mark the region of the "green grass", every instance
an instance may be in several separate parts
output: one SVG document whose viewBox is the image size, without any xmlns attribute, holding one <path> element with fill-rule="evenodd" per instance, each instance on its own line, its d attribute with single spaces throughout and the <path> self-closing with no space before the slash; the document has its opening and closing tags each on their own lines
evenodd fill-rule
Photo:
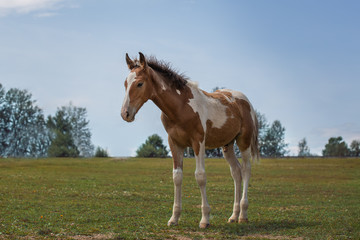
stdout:
<svg viewBox="0 0 360 240">
<path fill-rule="evenodd" d="M 211 226 L 204 230 L 197 228 L 201 217 L 201 196 L 194 177 L 195 163 L 194 159 L 186 159 L 184 163 L 183 198 L 183 212 L 178 226 L 168 228 L 166 224 L 171 215 L 173 200 L 172 165 L 171 159 L 122 159 L 42 159 L 38 160 L 20 159 L 0 159 L 0 239 L 99 239 L 189 239 L 240 239 L 360 239 L 360 159 L 263 159 L 260 164 L 253 165 L 249 191 L 249 224 L 231 224 L 225 223 L 232 212 L 233 196 L 233 183 L 227 163 L 224 159 L 206 159 L 208 201 L 211 207 Z"/>
</svg>

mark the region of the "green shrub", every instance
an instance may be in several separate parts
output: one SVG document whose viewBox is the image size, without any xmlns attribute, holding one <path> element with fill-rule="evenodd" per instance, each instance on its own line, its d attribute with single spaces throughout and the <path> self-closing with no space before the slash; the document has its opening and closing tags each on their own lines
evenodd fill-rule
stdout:
<svg viewBox="0 0 360 240">
<path fill-rule="evenodd" d="M 96 148 L 95 157 L 105 158 L 110 156 L 109 155 L 107 151 L 107 150 L 104 149 L 100 147 L 98 147 Z"/>
<path fill-rule="evenodd" d="M 152 158 L 159 157 L 163 158 L 167 157 L 168 153 L 168 151 L 164 145 L 162 140 L 161 137 L 156 134 L 151 135 L 153 136 L 149 136 L 145 143 L 141 145 L 137 151 L 136 150 L 137 157 L 148 157 Z"/>
</svg>

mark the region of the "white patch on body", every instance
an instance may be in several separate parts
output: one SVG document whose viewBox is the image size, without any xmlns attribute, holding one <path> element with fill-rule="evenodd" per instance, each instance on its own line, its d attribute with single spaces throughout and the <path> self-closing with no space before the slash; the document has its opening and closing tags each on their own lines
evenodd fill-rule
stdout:
<svg viewBox="0 0 360 240">
<path fill-rule="evenodd" d="M 166 87 L 164 83 L 162 81 L 162 90 L 165 91 L 166 91 Z"/>
<path fill-rule="evenodd" d="M 181 95 L 181 94 L 180 90 L 176 89 L 177 94 L 180 95 Z"/>
<path fill-rule="evenodd" d="M 218 91 L 225 92 L 230 92 L 232 94 L 232 98 L 231 101 L 233 102 L 237 99 L 245 100 L 245 101 L 249 103 L 251 110 L 251 116 L 254 124 L 255 122 L 256 114 L 254 110 L 252 105 L 246 96 L 241 92 L 228 89 L 221 89 Z"/>
<path fill-rule="evenodd" d="M 134 72 L 130 72 L 130 74 L 128 76 L 126 80 L 127 84 L 127 87 L 125 95 L 123 104 L 122 108 L 126 107 L 127 108 L 130 102 L 130 98 L 129 93 L 131 86 L 136 79 L 136 73 Z"/>
<path fill-rule="evenodd" d="M 206 132 L 206 123 L 209 119 L 212 123 L 212 127 L 221 129 L 227 120 L 226 111 L 227 107 L 224 105 L 217 99 L 206 96 L 197 86 L 196 84 L 190 84 L 189 87 L 193 95 L 193 98 L 189 100 L 189 104 L 192 108 L 195 113 L 198 112 L 200 117 L 201 123 L 205 132 Z"/>
</svg>

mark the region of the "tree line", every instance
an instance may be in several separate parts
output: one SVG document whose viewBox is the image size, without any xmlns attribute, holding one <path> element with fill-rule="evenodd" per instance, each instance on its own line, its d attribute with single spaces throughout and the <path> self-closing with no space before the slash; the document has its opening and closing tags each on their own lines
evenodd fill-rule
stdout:
<svg viewBox="0 0 360 240">
<path fill-rule="evenodd" d="M 16 88 L 12 88 L 7 91 L 0 83 L 0 157 L 33 157 L 37 158 L 42 157 L 87 157 L 94 156 L 94 146 L 91 141 L 91 132 L 89 126 L 89 122 L 87 119 L 87 112 L 85 108 L 73 106 L 72 104 L 58 108 L 54 116 L 45 117 L 41 108 L 37 106 L 36 101 L 32 99 L 32 94 L 25 90 L 21 90 Z M 108 156 L 106 151 L 98 147 L 96 153 Z"/>
<path fill-rule="evenodd" d="M 360 140 L 353 140 L 350 145 L 350 147 L 349 148 L 346 142 L 345 142 L 341 136 L 337 137 L 331 137 L 328 141 L 328 142 L 325 146 L 324 150 L 322 152 L 323 156 L 329 157 L 360 157 Z"/>
<path fill-rule="evenodd" d="M 7 92 L 0 82 L 0 157 L 89 157 L 93 156 L 98 157 L 109 157 L 107 150 L 100 147 L 95 148 L 91 141 L 91 132 L 89 126 L 89 120 L 87 120 L 87 112 L 85 108 L 73 106 L 71 103 L 67 106 L 63 106 L 58 108 L 54 116 L 49 115 L 45 117 L 41 108 L 37 106 L 36 101 L 32 99 L 32 94 L 25 90 L 21 90 L 16 88 L 11 88 Z M 261 157 L 282 157 L 289 153 L 287 149 L 288 145 L 285 141 L 285 128 L 278 119 L 269 124 L 264 114 L 256 111 L 259 127 L 259 149 Z M 330 138 L 321 154 L 326 157 L 332 156 L 347 157 L 360 157 L 360 140 L 353 140 L 349 146 L 341 136 Z M 138 157 L 166 157 L 169 153 L 160 136 L 154 134 L 147 139 L 145 143 L 140 146 L 136 152 Z M 298 156 L 303 157 L 312 156 L 310 149 L 307 144 L 306 138 L 302 138 L 298 144 Z M 222 151 L 220 147 L 215 149 L 206 150 L 206 157 L 222 157 Z M 194 157 L 193 149 L 189 148 L 184 151 L 184 156 L 189 157 Z M 239 158 L 241 154 L 235 143 L 235 152 Z"/>
</svg>

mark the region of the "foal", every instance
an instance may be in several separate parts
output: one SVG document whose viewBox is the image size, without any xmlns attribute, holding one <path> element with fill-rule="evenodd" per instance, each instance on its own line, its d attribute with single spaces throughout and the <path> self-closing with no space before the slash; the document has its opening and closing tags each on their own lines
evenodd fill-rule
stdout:
<svg viewBox="0 0 360 240">
<path fill-rule="evenodd" d="M 181 189 L 183 174 L 183 155 L 185 147 L 192 147 L 195 153 L 196 163 L 195 177 L 201 191 L 202 203 L 202 216 L 199 226 L 204 229 L 209 226 L 210 207 L 207 200 L 206 191 L 206 178 L 204 157 L 206 148 L 215 148 L 222 147 L 224 155 L 229 164 L 235 187 L 233 213 L 227 222 L 248 222 L 247 214 L 248 202 L 247 192 L 249 183 L 251 167 L 250 162 L 250 157 L 258 159 L 258 125 L 255 111 L 246 96 L 240 92 L 229 90 L 219 90 L 213 93 L 208 93 L 198 88 L 197 84 L 190 81 L 184 76 L 174 71 L 165 63 L 152 58 L 146 59 L 143 54 L 139 52 L 140 60 L 131 60 L 126 53 L 126 60 L 130 73 L 125 81 L 126 92 L 121 112 L 122 119 L 128 122 L 132 122 L 137 112 L 147 100 L 151 100 L 162 110 L 161 119 L 168 134 L 168 141 L 172 154 L 173 162 L 174 200 L 172 216 L 168 222 L 169 226 L 178 224 L 181 211 Z M 242 163 L 235 157 L 234 146 L 235 141 L 242 153 Z M 243 181 L 243 191 L 241 197 L 241 181 Z"/>
</svg>

